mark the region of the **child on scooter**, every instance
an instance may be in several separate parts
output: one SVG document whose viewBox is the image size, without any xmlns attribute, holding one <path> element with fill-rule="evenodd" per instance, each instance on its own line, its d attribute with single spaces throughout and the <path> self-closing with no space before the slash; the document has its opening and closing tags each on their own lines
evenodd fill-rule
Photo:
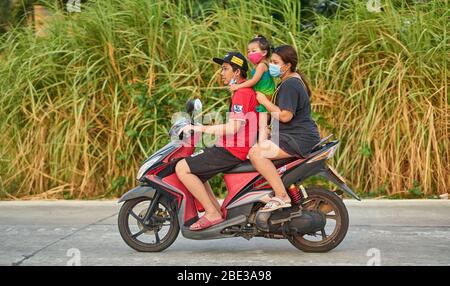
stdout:
<svg viewBox="0 0 450 286">
<path fill-rule="evenodd" d="M 253 87 L 255 92 L 260 92 L 267 96 L 270 100 L 275 90 L 275 83 L 272 77 L 270 76 L 269 71 L 270 43 L 263 35 L 258 35 L 248 43 L 248 59 L 254 66 L 251 72 L 251 79 L 241 84 L 230 84 L 230 91 L 235 91 L 240 88 L 247 87 Z M 267 129 L 268 116 L 266 108 L 260 103 L 255 110 L 259 113 L 259 135 L 258 142 L 261 142 L 267 138 L 267 134 L 266 127 Z"/>
</svg>

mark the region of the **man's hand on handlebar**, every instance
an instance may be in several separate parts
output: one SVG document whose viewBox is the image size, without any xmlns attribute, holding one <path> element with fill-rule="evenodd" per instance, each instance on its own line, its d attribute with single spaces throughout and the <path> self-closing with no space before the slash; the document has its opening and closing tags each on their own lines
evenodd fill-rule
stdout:
<svg viewBox="0 0 450 286">
<path fill-rule="evenodd" d="M 200 132 L 204 131 L 202 129 L 203 126 L 193 125 L 188 125 L 184 126 L 181 130 L 180 133 L 196 132 Z"/>
</svg>

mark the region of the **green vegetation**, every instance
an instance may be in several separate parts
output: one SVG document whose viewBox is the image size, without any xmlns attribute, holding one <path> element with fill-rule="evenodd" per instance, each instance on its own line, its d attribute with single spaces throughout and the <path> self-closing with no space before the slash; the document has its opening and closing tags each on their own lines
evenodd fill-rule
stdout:
<svg viewBox="0 0 450 286">
<path fill-rule="evenodd" d="M 188 97 L 199 96 L 204 103 L 206 113 L 215 109 L 225 113 L 228 92 L 219 88 L 218 69 L 210 59 L 231 50 L 246 51 L 246 43 L 257 33 L 271 37 L 274 45 L 287 44 L 294 45 L 300 54 L 299 67 L 309 77 L 313 92 L 312 100 L 315 118 L 320 125 L 322 137 L 333 132 L 342 142 L 331 164 L 348 180 L 349 185 L 363 195 L 423 197 L 446 192 L 450 187 L 449 109 L 447 60 L 449 56 L 447 34 L 449 11 L 447 1 L 385 1 L 381 13 L 368 12 L 365 1 L 348 1 L 329 16 L 309 12 L 311 25 L 300 25 L 301 2 L 295 0 L 287 1 L 206 1 L 200 6 L 198 1 L 103 0 L 83 4 L 81 13 L 67 14 L 55 8 L 54 16 L 49 18 L 46 30 L 38 35 L 30 28 L 18 26 L 0 37 L 0 198 L 38 197 L 43 198 L 96 198 L 118 196 L 135 184 L 135 174 L 143 159 L 168 141 L 167 133 L 172 113 L 180 111 Z M 223 184 L 216 178 L 212 185 L 218 193 L 223 193 Z"/>
</svg>

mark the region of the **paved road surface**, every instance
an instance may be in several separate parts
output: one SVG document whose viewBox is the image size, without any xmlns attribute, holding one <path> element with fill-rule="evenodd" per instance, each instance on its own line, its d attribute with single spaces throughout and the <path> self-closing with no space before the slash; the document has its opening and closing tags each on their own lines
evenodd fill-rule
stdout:
<svg viewBox="0 0 450 286">
<path fill-rule="evenodd" d="M 450 265 L 450 200 L 424 200 L 394 201 L 366 200 L 362 202 L 346 200 L 350 217 L 350 227 L 346 239 L 333 251 L 323 254 L 312 254 L 299 251 L 284 240 L 272 240 L 257 238 L 248 241 L 242 238 L 237 238 L 207 241 L 194 241 L 185 239 L 180 235 L 175 243 L 162 253 L 138 253 L 127 246 L 122 240 L 118 232 L 116 223 L 119 206 L 115 201 L 52 201 L 0 202 L 0 265 L 64 265 L 76 263 L 78 256 L 81 265 L 365 265 L 370 264 L 393 265 Z"/>
</svg>

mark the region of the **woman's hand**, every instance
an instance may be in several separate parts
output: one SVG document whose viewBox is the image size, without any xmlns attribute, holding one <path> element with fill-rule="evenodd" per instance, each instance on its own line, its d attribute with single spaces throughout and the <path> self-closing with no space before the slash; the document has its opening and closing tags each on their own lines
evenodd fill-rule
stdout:
<svg viewBox="0 0 450 286">
<path fill-rule="evenodd" d="M 266 96 L 262 93 L 260 92 L 256 92 L 256 98 L 259 103 L 262 104 L 268 100 Z"/>
<path fill-rule="evenodd" d="M 257 92 L 256 93 L 256 98 L 259 103 L 265 106 L 267 110 L 271 113 L 273 117 L 281 122 L 286 123 L 290 121 L 293 117 L 294 113 L 288 110 L 282 110 L 277 106 L 270 101 L 263 93 Z"/>
</svg>

